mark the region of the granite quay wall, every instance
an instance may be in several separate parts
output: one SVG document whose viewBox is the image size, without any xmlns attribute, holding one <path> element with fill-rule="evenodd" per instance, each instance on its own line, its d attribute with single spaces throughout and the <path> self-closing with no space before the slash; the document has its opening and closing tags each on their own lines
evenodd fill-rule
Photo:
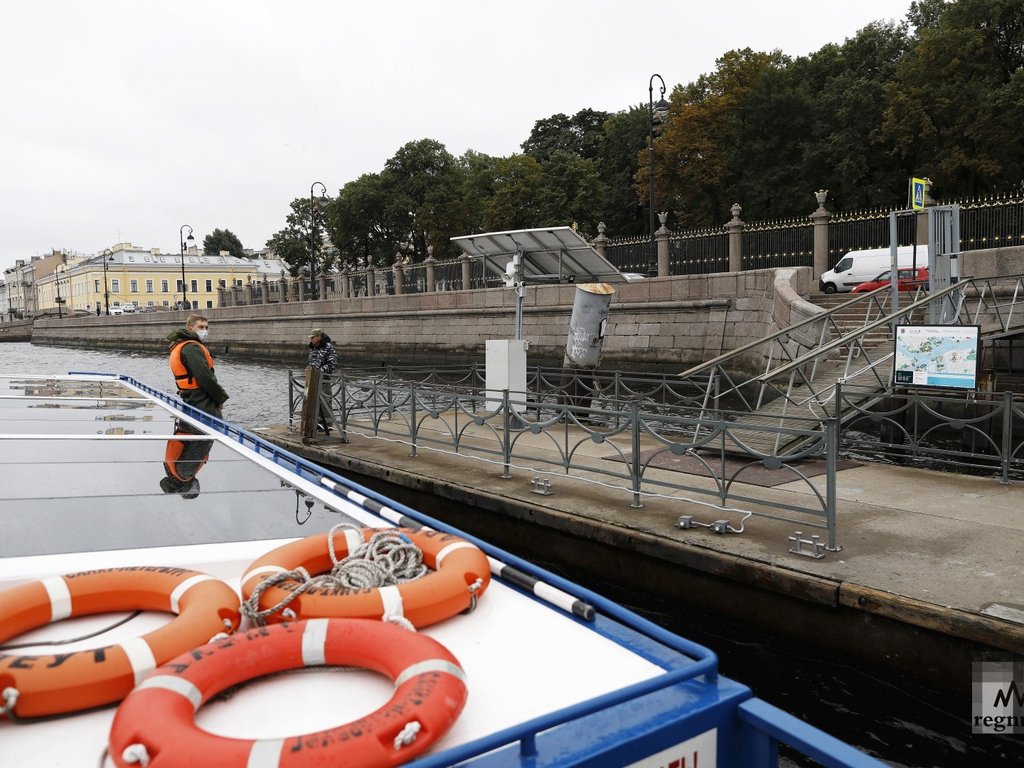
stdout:
<svg viewBox="0 0 1024 768">
<path fill-rule="evenodd" d="M 364 364 L 391 362 L 434 364 L 481 362 L 487 339 L 506 339 L 514 336 L 516 294 L 507 288 L 367 297 L 216 308 L 203 311 L 211 322 L 210 346 L 216 354 L 303 364 L 309 329 L 322 326 L 336 344 L 343 359 Z M 801 267 L 652 279 L 615 286 L 601 366 L 626 370 L 679 370 L 760 338 L 802 318 L 815 308 L 803 299 L 813 287 L 811 268 Z M 129 315 L 37 320 L 32 336 L 32 343 L 152 351 L 166 350 L 165 334 L 184 324 L 187 312 L 172 311 Z M 528 286 L 523 313 L 523 336 L 530 340 L 530 364 L 561 366 L 576 289 L 575 285 Z"/>
<path fill-rule="evenodd" d="M 31 340 L 33 332 L 33 322 L 30 318 L 23 320 L 16 320 L 9 322 L 4 322 L 0 319 L 0 342 L 25 342 Z"/>
</svg>

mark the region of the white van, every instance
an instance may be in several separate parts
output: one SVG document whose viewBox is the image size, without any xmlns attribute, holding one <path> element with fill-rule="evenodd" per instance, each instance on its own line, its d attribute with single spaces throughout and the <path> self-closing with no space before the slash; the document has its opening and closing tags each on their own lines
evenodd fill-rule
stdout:
<svg viewBox="0 0 1024 768">
<path fill-rule="evenodd" d="M 849 251 L 832 269 L 822 273 L 819 279 L 819 290 L 827 294 L 851 291 L 856 285 L 873 279 L 881 273 L 891 268 L 891 252 L 889 248 Z M 897 267 L 910 267 L 914 265 L 914 246 L 900 246 L 897 250 Z M 928 267 L 928 258 L 927 245 L 917 245 L 916 250 L 916 265 L 920 267 Z"/>
</svg>

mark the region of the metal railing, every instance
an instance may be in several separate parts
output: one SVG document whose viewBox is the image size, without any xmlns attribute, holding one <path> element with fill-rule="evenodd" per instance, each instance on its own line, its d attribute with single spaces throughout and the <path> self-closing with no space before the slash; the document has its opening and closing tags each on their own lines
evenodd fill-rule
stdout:
<svg viewBox="0 0 1024 768">
<path fill-rule="evenodd" d="M 743 533 L 745 520 L 752 515 L 826 531 L 825 549 L 837 551 L 835 471 L 838 450 L 836 425 L 829 420 L 824 430 L 804 428 L 798 425 L 738 426 L 727 411 L 710 418 L 705 402 L 657 403 L 642 397 L 612 398 L 607 391 L 582 397 L 559 394 L 557 389 L 539 393 L 487 390 L 479 386 L 429 384 L 340 374 L 329 377 L 331 418 L 343 440 L 358 435 L 407 445 L 413 458 L 425 449 L 460 456 L 500 467 L 503 477 L 511 479 L 513 470 L 525 470 L 536 476 L 563 476 L 629 494 L 633 508 L 652 498 L 706 506 L 716 510 L 712 522 L 701 522 L 690 516 L 684 527 L 706 526 L 720 533 Z M 781 432 L 801 442 L 801 449 L 785 456 L 762 454 L 749 446 L 752 434 Z M 774 492 L 772 502 L 752 494 L 747 486 L 762 471 L 777 471 L 773 485 L 799 481 L 799 493 Z M 290 421 L 303 406 L 303 380 L 294 373 L 290 379 Z M 827 489 L 822 493 L 810 479 L 824 467 Z M 722 519 L 723 515 L 743 515 L 738 523 Z"/>
</svg>

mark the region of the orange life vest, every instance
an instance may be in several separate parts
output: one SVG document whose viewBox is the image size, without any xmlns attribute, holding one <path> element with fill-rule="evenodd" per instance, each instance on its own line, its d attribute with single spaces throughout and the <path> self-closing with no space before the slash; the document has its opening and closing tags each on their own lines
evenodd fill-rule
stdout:
<svg viewBox="0 0 1024 768">
<path fill-rule="evenodd" d="M 208 453 L 200 459 L 190 459 L 187 463 L 190 469 L 194 469 L 188 478 L 183 477 L 179 469 L 179 461 L 185 449 L 185 442 L 178 440 L 169 440 L 166 445 L 164 462 L 165 470 L 172 476 L 180 482 L 188 482 L 196 477 L 199 471 L 205 464 L 209 455 Z"/>
<path fill-rule="evenodd" d="M 194 340 L 184 340 L 174 345 L 170 352 L 169 364 L 179 390 L 190 390 L 199 388 L 198 382 L 185 366 L 181 353 L 185 345 L 194 344 L 199 345 L 205 356 L 207 364 L 212 373 L 214 369 L 214 361 L 207 348 L 201 343 Z"/>
</svg>

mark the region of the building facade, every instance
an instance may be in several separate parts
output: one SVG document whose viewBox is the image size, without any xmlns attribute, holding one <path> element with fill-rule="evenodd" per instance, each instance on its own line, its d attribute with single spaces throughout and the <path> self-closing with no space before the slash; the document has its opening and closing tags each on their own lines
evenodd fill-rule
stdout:
<svg viewBox="0 0 1024 768">
<path fill-rule="evenodd" d="M 149 306 L 157 310 L 178 308 L 203 309 L 216 307 L 219 288 L 257 284 L 270 280 L 279 280 L 286 272 L 283 262 L 276 259 L 242 259 L 225 254 L 202 254 L 194 247 L 185 252 L 183 265 L 181 254 L 162 254 L 159 249 L 141 249 L 129 243 L 120 243 L 92 257 L 69 257 L 62 263 L 55 263 L 49 272 L 35 281 L 33 315 L 69 312 L 104 314 L 143 310 Z"/>
</svg>

